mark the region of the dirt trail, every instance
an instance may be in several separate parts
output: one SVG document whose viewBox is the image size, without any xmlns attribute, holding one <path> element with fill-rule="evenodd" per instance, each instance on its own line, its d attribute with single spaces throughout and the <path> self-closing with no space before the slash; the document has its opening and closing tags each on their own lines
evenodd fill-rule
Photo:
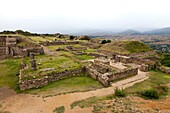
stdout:
<svg viewBox="0 0 170 113">
<path fill-rule="evenodd" d="M 146 80 L 148 77 L 147 77 L 145 72 L 140 72 L 139 70 L 139 74 L 135 76 L 129 78 L 112 84 L 112 86 L 107 88 L 99 89 L 92 91 L 84 92 L 80 92 L 62 95 L 52 96 L 54 97 L 48 97 L 44 99 L 41 97 L 37 97 L 36 95 L 24 94 L 16 94 L 12 95 L 9 97 L 2 100 L 0 100 L 0 102 L 4 102 L 3 107 L 2 105 L 2 110 L 6 111 L 10 111 L 12 113 L 52 113 L 52 112 L 56 107 L 61 106 L 65 106 L 65 112 L 68 113 L 72 113 L 76 111 L 77 112 L 82 109 L 75 109 L 71 110 L 69 105 L 75 101 L 76 101 L 84 99 L 95 96 L 103 96 L 111 94 L 113 94 L 116 87 L 120 88 L 124 88 L 129 87 L 135 84 L 136 83 Z M 87 113 L 89 112 L 87 108 Z"/>
</svg>

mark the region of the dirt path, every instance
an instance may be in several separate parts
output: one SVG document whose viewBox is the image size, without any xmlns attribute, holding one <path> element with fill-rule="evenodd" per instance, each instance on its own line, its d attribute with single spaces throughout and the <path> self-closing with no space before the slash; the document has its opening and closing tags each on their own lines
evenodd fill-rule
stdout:
<svg viewBox="0 0 170 113">
<path fill-rule="evenodd" d="M 111 87 L 95 90 L 94 91 L 82 92 L 67 94 L 63 95 L 59 95 L 43 99 L 42 97 L 37 97 L 36 95 L 22 94 L 14 94 L 7 98 L 0 100 L 0 102 L 3 102 L 2 110 L 6 111 L 10 111 L 12 113 L 52 113 L 52 112 L 56 107 L 61 106 L 65 106 L 65 112 L 68 113 L 72 113 L 77 112 L 82 109 L 76 109 L 70 110 L 70 105 L 72 102 L 84 99 L 95 96 L 103 96 L 111 94 L 113 94 L 116 87 L 120 88 L 124 88 L 129 87 L 135 84 L 136 83 L 146 80 L 148 77 L 147 77 L 145 72 L 140 72 L 139 70 L 139 74 L 130 78 L 120 81 L 113 83 Z M 88 111 L 88 109 L 86 113 L 90 112 Z"/>
</svg>

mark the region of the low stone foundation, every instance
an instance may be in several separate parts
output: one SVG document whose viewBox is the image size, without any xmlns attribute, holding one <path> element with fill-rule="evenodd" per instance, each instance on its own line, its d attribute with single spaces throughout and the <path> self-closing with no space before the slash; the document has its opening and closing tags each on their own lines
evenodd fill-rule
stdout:
<svg viewBox="0 0 170 113">
<path fill-rule="evenodd" d="M 95 53 L 89 53 L 88 56 L 93 56 L 98 58 L 101 57 L 105 57 L 106 59 L 107 56 L 103 54 Z"/>
<path fill-rule="evenodd" d="M 86 67 L 86 71 L 89 76 L 94 79 L 97 80 L 102 83 L 105 87 L 109 86 L 111 81 L 119 79 L 124 78 L 135 75 L 139 74 L 138 73 L 138 68 L 131 68 L 127 69 L 129 68 L 120 71 L 112 72 L 105 73 L 103 74 L 94 69 L 90 68 L 91 67 Z"/>
<path fill-rule="evenodd" d="M 82 73 L 84 73 L 84 68 L 81 69 L 73 70 L 57 73 L 54 73 L 49 76 L 45 76 L 42 78 L 33 79 L 29 80 L 22 80 L 20 75 L 19 85 L 20 89 L 21 90 L 25 90 L 35 88 L 37 88 L 48 85 L 49 83 L 60 80 L 64 78 L 76 76 L 78 76 Z"/>
<path fill-rule="evenodd" d="M 129 76 L 137 75 L 138 73 L 138 68 L 126 68 L 124 69 L 119 71 L 108 75 L 109 81 L 117 80 L 118 79 L 125 78 Z"/>
<path fill-rule="evenodd" d="M 142 64 L 142 66 L 141 64 L 139 68 L 140 70 L 141 71 L 146 72 L 150 70 L 150 69 L 149 65 Z"/>
<path fill-rule="evenodd" d="M 158 70 L 162 71 L 163 73 L 170 74 L 170 68 L 162 66 L 158 67 Z"/>
</svg>

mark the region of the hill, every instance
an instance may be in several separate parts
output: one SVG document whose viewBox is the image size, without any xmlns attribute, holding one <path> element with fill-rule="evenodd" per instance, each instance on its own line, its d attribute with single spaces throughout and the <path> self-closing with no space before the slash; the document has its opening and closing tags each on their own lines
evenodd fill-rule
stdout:
<svg viewBox="0 0 170 113">
<path fill-rule="evenodd" d="M 118 33 L 118 35 L 129 36 L 136 35 L 140 35 L 143 34 L 138 31 L 134 30 L 129 29 L 131 30 L 129 30 L 123 31 Z"/>
<path fill-rule="evenodd" d="M 167 28 L 158 29 L 146 32 L 145 33 L 145 34 L 149 34 L 160 35 L 170 35 L 170 27 L 165 27 Z"/>
<path fill-rule="evenodd" d="M 136 53 L 145 52 L 152 51 L 152 49 L 143 43 L 142 42 L 134 41 L 130 41 L 125 40 L 121 41 L 117 41 L 110 43 L 107 44 L 101 47 L 100 50 L 105 50 L 113 52 L 119 54 L 125 54 Z"/>
</svg>

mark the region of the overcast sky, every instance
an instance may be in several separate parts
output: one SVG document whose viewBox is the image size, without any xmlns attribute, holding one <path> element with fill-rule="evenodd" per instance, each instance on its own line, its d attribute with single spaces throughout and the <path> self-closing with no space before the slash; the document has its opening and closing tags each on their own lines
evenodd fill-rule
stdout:
<svg viewBox="0 0 170 113">
<path fill-rule="evenodd" d="M 128 29 L 134 29 L 144 31 L 142 30 L 147 30 L 159 28 L 166 27 L 170 26 L 170 0 L 0 0 L 0 31 L 5 30 L 13 30 L 20 29 L 27 30 L 32 32 L 45 33 L 54 33 L 58 32 L 65 33 L 75 32 L 83 30 L 90 30 L 97 29 L 113 31 Z"/>
</svg>

